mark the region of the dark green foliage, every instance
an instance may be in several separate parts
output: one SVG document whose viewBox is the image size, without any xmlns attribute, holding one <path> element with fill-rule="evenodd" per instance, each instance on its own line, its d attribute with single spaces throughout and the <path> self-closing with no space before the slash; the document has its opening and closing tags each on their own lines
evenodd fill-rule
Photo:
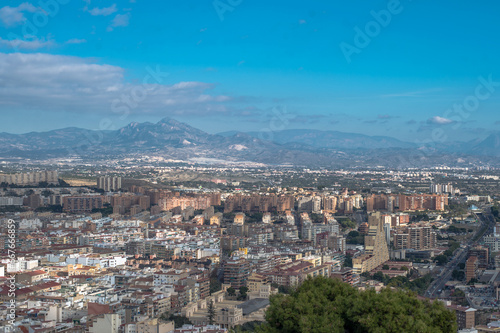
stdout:
<svg viewBox="0 0 500 333">
<path fill-rule="evenodd" d="M 351 268 L 353 267 L 352 256 L 350 255 L 346 255 L 344 262 L 344 267 L 351 267 Z"/>
<path fill-rule="evenodd" d="M 352 231 L 350 232 L 349 232 L 346 238 L 346 243 L 351 244 L 364 244 L 364 235 L 360 234 L 358 231 Z"/>
<path fill-rule="evenodd" d="M 244 333 L 249 332 L 256 332 L 259 326 L 263 324 L 263 322 L 257 321 L 250 321 L 252 322 L 248 322 L 242 325 L 237 327 L 237 329 L 235 329 L 235 331 Z"/>
<path fill-rule="evenodd" d="M 238 300 L 242 300 L 240 301 L 246 300 L 247 296 L 248 288 L 244 286 L 243 286 L 239 288 L 239 293 Z"/>
<path fill-rule="evenodd" d="M 209 300 L 211 301 L 208 304 L 207 309 L 208 315 L 209 325 L 213 325 L 215 322 L 216 312 L 213 300 Z"/>
<path fill-rule="evenodd" d="M 0 213 L 15 212 L 23 212 L 27 210 L 26 208 L 17 206 L 1 206 L 0 209 Z"/>
<path fill-rule="evenodd" d="M 223 213 L 224 211 L 224 206 L 222 205 L 214 205 L 216 206 L 212 206 L 214 207 L 214 211 L 215 213 L 219 212 Z"/>
<path fill-rule="evenodd" d="M 174 321 L 175 328 L 179 328 L 186 324 L 188 325 L 192 325 L 192 323 L 187 317 L 183 316 L 178 316 L 171 314 L 168 318 L 169 321 Z"/>
<path fill-rule="evenodd" d="M 54 192 L 50 190 L 46 189 L 47 190 L 43 190 L 41 193 L 41 195 L 45 197 L 49 197 L 49 196 L 54 194 Z"/>
<path fill-rule="evenodd" d="M 461 290 L 460 289 L 456 289 L 451 296 L 452 296 L 453 301 L 458 304 L 464 306 L 468 306 L 469 304 L 466 298 L 466 297 L 465 293 Z"/>
<path fill-rule="evenodd" d="M 499 207 L 497 206 L 492 206 L 491 208 L 491 212 L 495 218 L 498 218 L 499 216 Z"/>
<path fill-rule="evenodd" d="M 453 255 L 456 250 L 460 247 L 460 244 L 459 243 L 454 241 L 450 241 L 449 244 L 449 248 L 440 255 L 436 256 L 434 259 L 434 261 L 441 265 L 445 264 Z"/>
<path fill-rule="evenodd" d="M 464 271 L 458 270 L 453 270 L 452 275 L 453 280 L 456 280 L 460 281 L 464 279 L 465 279 L 465 275 Z"/>
<path fill-rule="evenodd" d="M 352 229 L 356 228 L 356 223 L 350 219 L 348 218 L 339 218 L 337 220 L 342 229 Z"/>
<path fill-rule="evenodd" d="M 472 278 L 467 284 L 469 285 L 473 285 L 479 282 L 478 281 L 476 278 Z"/>
<path fill-rule="evenodd" d="M 467 233 L 469 229 L 467 228 L 460 228 L 453 225 L 450 225 L 447 230 L 448 232 L 457 233 Z"/>
<path fill-rule="evenodd" d="M 499 207 L 497 206 L 492 206 L 491 208 L 491 212 L 492 214 L 495 218 L 497 222 L 500 222 Z"/>
<path fill-rule="evenodd" d="M 450 248 L 443 253 L 447 256 L 452 256 L 455 251 L 460 247 L 460 244 L 457 242 L 451 241 L 449 244 Z"/>
<path fill-rule="evenodd" d="M 62 213 L 63 211 L 63 207 L 60 205 L 49 205 L 45 207 L 40 207 L 34 210 L 37 212 L 45 212 Z"/>
<path fill-rule="evenodd" d="M 278 286 L 278 292 L 284 294 L 290 294 L 292 292 L 293 288 L 286 286 L 280 285 L 282 286 Z"/>
<path fill-rule="evenodd" d="M 112 214 L 113 214 L 113 208 L 110 204 L 106 203 L 102 209 L 92 209 L 92 213 L 101 213 L 103 217 L 106 217 Z"/>
<path fill-rule="evenodd" d="M 419 294 L 423 294 L 427 289 L 432 281 L 432 278 L 430 274 L 428 274 L 416 279 L 411 280 L 407 277 L 400 276 L 392 278 L 385 282 L 388 287 L 396 287 L 402 289 L 406 289 L 415 292 Z"/>
<path fill-rule="evenodd" d="M 290 295 L 274 295 L 271 299 L 271 304 L 266 313 L 266 323 L 256 332 L 269 333 L 283 332 L 292 333 L 310 332 L 315 333 L 342 333 L 349 332 L 353 333 L 388 332 L 455 332 L 457 328 L 455 314 L 447 309 L 439 302 L 432 303 L 418 300 L 413 293 L 401 291 L 392 291 L 386 288 L 377 294 L 374 290 L 360 291 L 338 280 L 320 277 L 306 281 Z"/>
<path fill-rule="evenodd" d="M 388 277 L 385 275 L 380 271 L 378 272 L 374 273 L 372 278 L 378 281 L 383 282 L 388 280 Z"/>
<path fill-rule="evenodd" d="M 220 282 L 217 277 L 211 277 L 210 280 L 210 294 L 216 293 L 222 289 L 221 286 L 222 286 Z"/>
<path fill-rule="evenodd" d="M 228 295 L 230 296 L 234 296 L 236 295 L 236 291 L 233 287 L 229 287 L 227 290 Z"/>
<path fill-rule="evenodd" d="M 447 210 L 450 212 L 447 214 L 445 214 L 445 217 L 452 217 L 462 216 L 468 213 L 468 204 L 464 203 L 461 203 L 450 201 L 448 206 L 445 206 L 445 210 Z"/>
<path fill-rule="evenodd" d="M 448 257 L 445 255 L 440 255 L 434 258 L 436 259 L 434 259 L 439 265 L 443 265 L 444 264 L 448 261 Z"/>
<path fill-rule="evenodd" d="M 428 221 L 430 220 L 428 215 L 425 213 L 420 212 L 410 215 L 410 220 L 411 222 Z"/>
<path fill-rule="evenodd" d="M 248 223 L 258 223 L 262 222 L 263 214 L 264 213 L 255 212 L 257 213 L 251 213 L 246 214 L 245 222 Z"/>
</svg>

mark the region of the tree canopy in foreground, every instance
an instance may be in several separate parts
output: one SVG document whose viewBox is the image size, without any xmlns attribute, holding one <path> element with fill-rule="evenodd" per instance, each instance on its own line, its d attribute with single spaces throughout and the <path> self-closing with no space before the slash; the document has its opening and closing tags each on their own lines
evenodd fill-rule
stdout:
<svg viewBox="0 0 500 333">
<path fill-rule="evenodd" d="M 266 323 L 260 327 L 260 332 L 267 333 L 283 332 L 340 333 L 382 332 L 386 333 L 395 332 L 423 332 L 427 333 L 456 332 L 457 327 L 455 314 L 438 301 L 432 302 L 419 300 L 414 293 L 406 291 L 394 291 L 387 288 L 378 293 L 371 289 L 366 291 L 359 291 L 351 286 L 338 280 L 320 277 L 309 279 L 289 295 L 279 294 L 272 296 L 270 306 L 266 313 Z"/>
</svg>

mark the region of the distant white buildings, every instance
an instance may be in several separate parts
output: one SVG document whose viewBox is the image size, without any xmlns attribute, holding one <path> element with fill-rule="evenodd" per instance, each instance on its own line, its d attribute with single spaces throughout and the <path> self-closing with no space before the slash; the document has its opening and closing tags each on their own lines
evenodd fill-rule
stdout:
<svg viewBox="0 0 500 333">
<path fill-rule="evenodd" d="M 97 178 L 97 188 L 102 189 L 107 192 L 114 191 L 116 191 L 122 188 L 122 178 L 120 177 L 102 176 Z"/>
<path fill-rule="evenodd" d="M 39 264 L 38 260 L 25 260 L 24 258 L 20 258 L 17 260 L 4 259 L 1 261 L 4 265 L 5 263 L 7 273 L 12 273 L 19 272 L 27 270 L 31 270 L 36 268 L 40 265 Z M 1 277 L 5 274 L 0 274 Z"/>
<path fill-rule="evenodd" d="M 0 197 L 0 206 L 22 206 L 23 204 L 23 198 L 21 197 Z"/>
</svg>

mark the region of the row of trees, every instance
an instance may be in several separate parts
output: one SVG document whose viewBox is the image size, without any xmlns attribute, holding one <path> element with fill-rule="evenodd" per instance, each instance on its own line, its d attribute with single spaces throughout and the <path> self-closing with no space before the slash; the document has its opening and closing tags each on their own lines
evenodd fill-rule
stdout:
<svg viewBox="0 0 500 333">
<path fill-rule="evenodd" d="M 4 188 L 4 190 L 7 188 L 48 188 L 67 187 L 71 187 L 71 185 L 61 179 L 59 179 L 57 184 L 50 184 L 46 182 L 40 182 L 36 185 L 23 185 L 11 184 L 6 182 L 2 182 L 0 183 L 0 187 Z"/>
</svg>

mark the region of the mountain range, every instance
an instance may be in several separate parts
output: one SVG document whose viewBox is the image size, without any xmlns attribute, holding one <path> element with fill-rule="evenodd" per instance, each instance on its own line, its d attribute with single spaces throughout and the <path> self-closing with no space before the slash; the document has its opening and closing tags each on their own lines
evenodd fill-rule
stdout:
<svg viewBox="0 0 500 333">
<path fill-rule="evenodd" d="M 43 132 L 32 132 L 24 134 L 0 133 L 0 156 L 6 158 L 21 158 L 42 159 L 66 157 L 88 159 L 101 159 L 126 156 L 155 155 L 184 161 L 249 161 L 270 164 L 290 164 L 304 166 L 386 166 L 390 167 L 427 166 L 439 164 L 487 163 L 500 164 L 500 132 L 494 133 L 485 139 L 466 142 L 451 142 L 425 146 L 384 136 L 372 136 L 334 131 L 306 130 L 302 129 L 277 131 L 268 136 L 257 132 L 226 132 L 218 134 L 210 134 L 186 124 L 167 117 L 157 123 L 139 123 L 135 122 L 117 130 L 100 131 L 77 128 L 67 128 Z"/>
</svg>

